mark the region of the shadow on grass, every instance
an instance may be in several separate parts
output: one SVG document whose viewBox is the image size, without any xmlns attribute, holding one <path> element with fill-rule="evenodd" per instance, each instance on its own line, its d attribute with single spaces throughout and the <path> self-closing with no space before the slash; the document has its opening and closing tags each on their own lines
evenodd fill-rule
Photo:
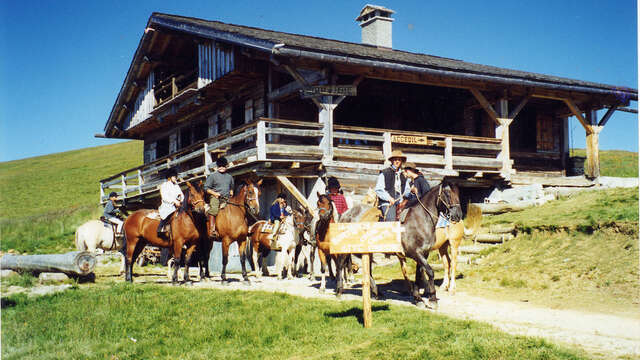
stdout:
<svg viewBox="0 0 640 360">
<path fill-rule="evenodd" d="M 361 324 L 364 324 L 363 317 L 363 312 L 362 308 L 353 307 L 347 310 L 339 312 L 325 312 L 324 316 L 332 318 L 337 318 L 356 317 L 358 322 Z M 372 305 L 372 312 L 383 311 L 389 311 L 389 305 L 385 304 L 386 305 Z"/>
</svg>

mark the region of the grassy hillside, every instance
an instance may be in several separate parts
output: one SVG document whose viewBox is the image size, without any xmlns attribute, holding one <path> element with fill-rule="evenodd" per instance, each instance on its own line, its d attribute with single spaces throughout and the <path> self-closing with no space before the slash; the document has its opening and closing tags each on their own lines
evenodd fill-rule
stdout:
<svg viewBox="0 0 640 360">
<path fill-rule="evenodd" d="M 76 228 L 87 220 L 99 216 L 101 209 L 98 202 L 99 194 L 99 180 L 142 163 L 142 142 L 125 142 L 117 144 L 90 148 L 8 162 L 0 163 L 0 250 L 5 251 L 11 249 L 31 253 L 47 253 L 67 251 L 73 249 L 73 236 Z"/>
<path fill-rule="evenodd" d="M 638 153 L 625 151 L 613 150 L 609 150 L 607 151 L 600 151 L 599 155 L 600 159 L 600 171 L 602 176 L 625 177 L 638 177 Z M 572 149 L 571 156 L 581 156 L 586 157 L 586 149 Z"/>
</svg>

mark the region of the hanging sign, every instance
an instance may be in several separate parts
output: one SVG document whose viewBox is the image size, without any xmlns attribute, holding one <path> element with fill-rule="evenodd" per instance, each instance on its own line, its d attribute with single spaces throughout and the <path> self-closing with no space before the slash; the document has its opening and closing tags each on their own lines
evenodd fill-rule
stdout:
<svg viewBox="0 0 640 360">
<path fill-rule="evenodd" d="M 301 90 L 301 94 L 304 98 L 320 96 L 357 96 L 357 87 L 353 85 L 320 85 L 316 86 L 310 86 L 306 87 Z"/>
<path fill-rule="evenodd" d="M 392 135 L 391 138 L 391 142 L 395 143 L 399 143 L 415 145 L 427 145 L 427 137 L 425 136 L 420 136 L 400 135 Z"/>
</svg>

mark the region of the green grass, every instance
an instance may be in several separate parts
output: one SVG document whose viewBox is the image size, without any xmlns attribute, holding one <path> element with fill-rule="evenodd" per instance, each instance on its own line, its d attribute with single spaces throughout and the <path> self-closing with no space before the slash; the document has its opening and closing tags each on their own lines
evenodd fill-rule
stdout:
<svg viewBox="0 0 640 360">
<path fill-rule="evenodd" d="M 599 151 L 600 165 L 600 173 L 602 176 L 623 177 L 638 177 L 638 153 L 618 150 Z M 571 156 L 579 156 L 586 157 L 586 149 L 571 149 Z"/>
<path fill-rule="evenodd" d="M 99 180 L 116 174 L 122 171 L 142 164 L 142 142 L 131 141 L 111 145 L 101 146 L 7 162 L 0 163 L 0 219 L 13 218 L 22 218 L 30 216 L 40 216 L 85 206 L 98 204 L 99 196 Z"/>
<path fill-rule="evenodd" d="M 8 162 L 0 163 L 0 250 L 5 251 L 12 249 L 20 253 L 58 253 L 73 250 L 75 229 L 87 220 L 98 217 L 102 211 L 99 205 L 99 180 L 115 174 L 126 169 L 141 165 L 142 142 L 131 142 L 90 148 Z"/>
<path fill-rule="evenodd" d="M 633 235 L 638 233 L 638 187 L 634 188 L 619 188 L 603 190 L 582 191 L 569 197 L 549 202 L 541 206 L 529 208 L 522 211 L 502 214 L 483 218 L 483 226 L 501 223 L 514 223 L 522 231 L 529 232 L 533 230 L 574 230 L 588 233 L 601 228 L 615 228 L 619 231 Z"/>
<path fill-rule="evenodd" d="M 152 285 L 111 284 L 101 289 L 82 288 L 55 295 L 32 299 L 20 294 L 11 298 L 15 305 L 2 310 L 2 359 L 70 359 L 74 358 L 121 359 L 127 358 L 144 359 L 264 359 L 322 359 L 383 358 L 400 359 L 578 359 L 587 357 L 584 353 L 554 345 L 540 339 L 509 335 L 477 322 L 452 319 L 425 311 L 373 302 L 373 328 L 363 329 L 361 317 L 361 302 L 302 299 L 288 295 L 259 292 L 222 291 L 202 289 L 198 290 Z"/>
</svg>

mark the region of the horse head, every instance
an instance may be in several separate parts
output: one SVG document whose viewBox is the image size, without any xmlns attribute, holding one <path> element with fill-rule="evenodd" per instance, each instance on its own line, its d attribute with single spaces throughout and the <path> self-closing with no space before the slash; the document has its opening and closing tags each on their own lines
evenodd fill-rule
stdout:
<svg viewBox="0 0 640 360">
<path fill-rule="evenodd" d="M 311 228 L 311 224 L 312 216 L 308 210 L 303 208 L 298 209 L 294 210 L 292 215 L 295 228 L 301 232 L 306 231 L 310 232 Z"/>
<path fill-rule="evenodd" d="M 443 181 L 440 185 L 438 192 L 438 196 L 436 204 L 438 211 L 447 214 L 451 221 L 456 222 L 460 221 L 462 218 L 462 211 L 460 203 L 459 192 L 459 188 L 454 184 L 447 181 Z"/>
<path fill-rule="evenodd" d="M 318 199 L 317 201 L 317 205 L 319 220 L 324 221 L 328 221 L 333 218 L 333 211 L 334 207 L 331 198 L 326 194 L 322 194 L 317 192 Z"/>
<path fill-rule="evenodd" d="M 185 194 L 185 199 L 184 203 L 188 208 L 193 210 L 198 213 L 203 214 L 205 210 L 204 192 L 203 188 L 200 183 L 194 185 L 190 181 L 186 183 L 189 191 Z"/>
<path fill-rule="evenodd" d="M 261 192 L 259 187 L 262 183 L 262 179 L 255 183 L 250 180 L 246 180 L 241 186 L 239 190 L 239 195 L 243 200 L 245 208 L 254 216 L 258 216 L 260 210 L 259 197 Z"/>
</svg>

